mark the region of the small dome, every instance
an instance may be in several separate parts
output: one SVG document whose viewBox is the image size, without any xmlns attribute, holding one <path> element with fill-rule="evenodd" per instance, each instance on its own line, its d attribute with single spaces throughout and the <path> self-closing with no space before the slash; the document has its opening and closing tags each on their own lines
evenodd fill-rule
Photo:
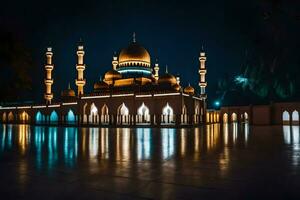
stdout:
<svg viewBox="0 0 300 200">
<path fill-rule="evenodd" d="M 185 87 L 184 89 L 184 93 L 191 94 L 189 95 L 194 95 L 195 91 L 193 87 L 189 85 L 190 86 Z"/>
<path fill-rule="evenodd" d="M 179 91 L 181 87 L 179 84 L 176 84 L 172 87 L 177 91 Z"/>
<path fill-rule="evenodd" d="M 174 76 L 170 74 L 167 73 L 159 77 L 158 82 L 159 84 L 163 84 L 167 83 L 173 85 L 177 84 L 177 82 L 175 76 Z"/>
<path fill-rule="evenodd" d="M 62 97 L 75 97 L 75 91 L 70 88 L 69 89 L 63 90 L 61 94 Z"/>
<path fill-rule="evenodd" d="M 107 81 L 109 81 L 117 79 L 121 79 L 122 77 L 122 76 L 118 71 L 114 70 L 109 70 L 111 71 L 107 71 L 104 76 L 104 80 Z"/>
<path fill-rule="evenodd" d="M 146 49 L 145 48 L 134 41 L 126 48 L 122 49 L 119 55 L 119 65 L 120 67 L 125 66 L 143 66 L 150 67 L 151 63 L 150 55 Z"/>
<path fill-rule="evenodd" d="M 109 88 L 109 85 L 106 83 L 102 81 L 98 82 L 97 81 L 94 85 L 94 90 L 107 89 Z"/>
</svg>

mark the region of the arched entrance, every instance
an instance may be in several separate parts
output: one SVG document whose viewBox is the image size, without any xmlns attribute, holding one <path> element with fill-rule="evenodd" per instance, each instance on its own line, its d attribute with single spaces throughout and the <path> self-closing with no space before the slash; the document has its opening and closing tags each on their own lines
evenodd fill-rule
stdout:
<svg viewBox="0 0 300 200">
<path fill-rule="evenodd" d="M 299 112 L 296 110 L 294 110 L 292 114 L 292 124 L 295 125 L 299 125 Z"/>
<path fill-rule="evenodd" d="M 282 114 L 282 119 L 283 125 L 290 125 L 290 115 L 288 111 L 284 111 Z"/>
<path fill-rule="evenodd" d="M 250 122 L 249 121 L 249 116 L 247 112 L 246 111 L 243 115 L 243 121 L 246 123 Z"/>
<path fill-rule="evenodd" d="M 141 106 L 138 108 L 137 113 L 138 114 L 137 117 L 137 123 L 150 123 L 150 113 L 149 109 L 144 103 L 144 101 Z"/>
<path fill-rule="evenodd" d="M 238 121 L 237 118 L 237 114 L 236 113 L 232 113 L 231 118 L 231 122 L 236 123 Z"/>
<path fill-rule="evenodd" d="M 2 115 L 2 122 L 6 122 L 7 118 L 6 113 L 5 111 Z"/>
<path fill-rule="evenodd" d="M 223 123 L 228 123 L 228 115 L 229 114 L 225 113 L 223 115 Z"/>
<path fill-rule="evenodd" d="M 23 123 L 29 123 L 29 116 L 27 112 L 25 111 L 23 111 L 20 115 L 20 122 Z"/>
<path fill-rule="evenodd" d="M 8 122 L 10 123 L 14 122 L 14 116 L 12 112 L 9 112 L 8 117 Z"/>
<path fill-rule="evenodd" d="M 76 118 L 74 112 L 70 109 L 67 114 L 66 119 L 66 123 L 71 124 L 75 124 L 76 120 Z"/>
<path fill-rule="evenodd" d="M 94 103 L 93 102 L 90 108 L 89 123 L 93 124 L 97 124 L 99 123 L 99 119 L 98 110 Z"/>
<path fill-rule="evenodd" d="M 43 116 L 42 113 L 39 111 L 38 111 L 35 116 L 35 123 L 40 124 L 44 122 L 45 120 L 44 114 Z"/>
<path fill-rule="evenodd" d="M 58 123 L 58 115 L 56 111 L 54 110 L 53 110 L 50 115 L 50 123 L 54 124 Z"/>
<path fill-rule="evenodd" d="M 162 123 L 165 124 L 171 124 L 175 123 L 174 118 L 174 113 L 172 107 L 169 107 L 171 106 L 167 103 L 165 107 L 163 108 L 162 113 Z"/>
<path fill-rule="evenodd" d="M 129 110 L 125 104 L 123 103 L 119 106 L 118 110 L 117 123 L 120 124 L 129 124 L 130 122 Z"/>
<path fill-rule="evenodd" d="M 109 113 L 108 108 L 106 104 L 105 103 L 101 109 L 101 123 L 104 124 L 108 124 L 109 122 Z"/>
<path fill-rule="evenodd" d="M 187 124 L 188 122 L 187 109 L 185 105 L 184 104 L 182 108 L 181 123 L 183 124 Z"/>
</svg>

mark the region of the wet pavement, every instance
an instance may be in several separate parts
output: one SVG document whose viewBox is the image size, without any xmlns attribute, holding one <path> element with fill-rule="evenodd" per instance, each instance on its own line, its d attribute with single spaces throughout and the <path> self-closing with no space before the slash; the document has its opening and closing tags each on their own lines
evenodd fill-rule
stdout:
<svg viewBox="0 0 300 200">
<path fill-rule="evenodd" d="M 141 128 L 132 129 L 128 128 L 89 128 L 43 127 L 23 125 L 0 125 L 0 199 L 6 199 L 170 199 L 300 199 L 300 139 L 299 126 L 272 126 L 250 127 L 246 124 L 235 124 L 223 125 L 216 124 L 198 128 L 175 129 Z"/>
</svg>

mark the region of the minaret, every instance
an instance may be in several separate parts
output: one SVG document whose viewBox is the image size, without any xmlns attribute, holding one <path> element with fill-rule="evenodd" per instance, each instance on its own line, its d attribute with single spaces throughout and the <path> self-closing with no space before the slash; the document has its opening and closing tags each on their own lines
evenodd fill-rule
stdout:
<svg viewBox="0 0 300 200">
<path fill-rule="evenodd" d="M 202 46 L 202 52 L 201 50 L 199 59 L 200 63 L 200 67 L 199 71 L 200 79 L 199 83 L 200 89 L 201 98 L 205 100 L 207 97 L 205 89 L 207 85 L 206 78 L 206 76 L 205 78 L 207 72 L 205 64 L 206 60 L 206 56 Z"/>
<path fill-rule="evenodd" d="M 157 59 L 155 65 L 154 69 L 155 73 L 154 76 L 155 80 L 158 80 L 159 78 L 159 65 L 157 61 Z"/>
<path fill-rule="evenodd" d="M 78 60 L 77 65 L 76 63 L 77 76 L 77 80 L 76 78 L 75 82 L 77 86 L 77 95 L 80 96 L 84 94 L 84 87 L 86 83 L 86 80 L 84 78 L 83 73 L 85 69 L 84 59 L 83 59 L 85 52 L 84 53 L 84 48 L 82 44 L 79 44 L 77 52 Z"/>
<path fill-rule="evenodd" d="M 53 82 L 52 75 L 52 71 L 54 67 L 53 63 L 52 62 L 52 55 L 53 57 L 52 48 L 50 47 L 48 47 L 46 53 L 46 62 L 45 66 L 46 74 L 46 78 L 44 79 L 45 87 L 46 90 L 44 94 L 44 99 L 46 100 L 46 104 L 51 104 L 52 98 L 53 100 L 52 86 Z"/>
<path fill-rule="evenodd" d="M 116 70 L 118 65 L 118 58 L 116 54 L 116 52 L 114 52 L 114 54 L 112 62 L 113 70 Z"/>
</svg>

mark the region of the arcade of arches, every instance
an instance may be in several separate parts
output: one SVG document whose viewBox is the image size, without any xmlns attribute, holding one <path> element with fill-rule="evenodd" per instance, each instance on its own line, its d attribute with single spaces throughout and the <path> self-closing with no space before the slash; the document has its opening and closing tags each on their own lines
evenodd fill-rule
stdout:
<svg viewBox="0 0 300 200">
<path fill-rule="evenodd" d="M 161 114 L 153 114 L 149 106 L 144 101 L 139 105 L 136 110 L 130 110 L 130 107 L 124 102 L 117 107 L 115 113 L 106 103 L 98 107 L 98 104 L 93 102 L 91 103 L 85 103 L 82 108 L 83 112 L 79 116 L 76 110 L 71 108 L 64 110 L 64 112 L 59 112 L 59 110 L 49 110 L 45 112 L 41 109 L 36 110 L 34 113 L 24 111 L 16 113 L 10 112 L 2 112 L 2 122 L 13 123 L 22 123 L 45 124 L 75 124 L 106 125 L 156 125 L 179 125 L 200 124 L 202 121 L 199 106 L 196 107 L 192 115 L 188 112 L 187 108 L 184 104 L 180 113 L 177 115 L 172 104 L 167 101 L 160 111 Z M 218 120 L 219 114 L 213 113 L 212 122 L 217 122 Z"/>
</svg>

